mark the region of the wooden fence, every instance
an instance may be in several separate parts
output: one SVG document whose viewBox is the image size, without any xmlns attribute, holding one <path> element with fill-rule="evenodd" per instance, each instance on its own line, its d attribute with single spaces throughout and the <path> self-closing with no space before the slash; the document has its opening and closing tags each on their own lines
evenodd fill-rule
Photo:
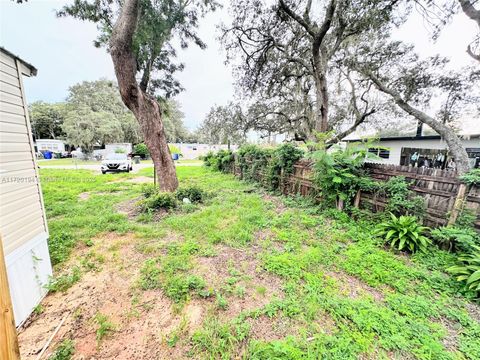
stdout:
<svg viewBox="0 0 480 360">
<path fill-rule="evenodd" d="M 446 170 L 377 164 L 365 164 L 365 168 L 371 177 L 380 181 L 386 181 L 393 176 L 404 176 L 409 183 L 409 187 L 415 194 L 424 198 L 426 210 L 425 225 L 433 227 L 443 226 L 454 221 L 461 210 L 467 209 L 476 215 L 475 227 L 480 230 L 480 188 L 476 186 L 466 187 L 458 178 L 455 172 Z M 317 190 L 312 180 L 312 163 L 306 160 L 301 160 L 295 164 L 293 173 L 289 176 L 281 178 L 280 191 L 284 194 L 299 194 L 303 196 L 308 196 Z M 362 208 L 368 208 L 375 212 L 384 210 L 389 199 L 384 196 L 367 192 L 360 192 L 357 196 L 357 204 Z M 236 175 L 242 177 L 240 166 L 235 165 L 232 172 Z M 264 174 L 259 171 L 254 177 L 260 182 L 264 182 Z"/>
</svg>

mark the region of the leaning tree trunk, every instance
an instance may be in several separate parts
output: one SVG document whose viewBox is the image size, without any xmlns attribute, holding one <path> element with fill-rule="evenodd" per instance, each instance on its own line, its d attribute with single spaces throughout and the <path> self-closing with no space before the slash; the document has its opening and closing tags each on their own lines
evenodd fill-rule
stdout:
<svg viewBox="0 0 480 360">
<path fill-rule="evenodd" d="M 372 81 L 379 90 L 392 97 L 395 103 L 403 110 L 419 121 L 429 126 L 444 138 L 453 157 L 457 166 L 457 174 L 464 174 L 470 170 L 468 155 L 460 139 L 453 129 L 450 128 L 441 122 L 436 120 L 425 113 L 415 108 L 409 104 L 402 98 L 398 92 L 390 88 L 371 72 L 367 70 L 361 71 L 372 80 Z"/>
<path fill-rule="evenodd" d="M 121 13 L 114 27 L 110 43 L 110 51 L 122 99 L 126 106 L 132 111 L 140 125 L 147 146 L 156 168 L 157 176 L 160 189 L 164 191 L 175 191 L 178 186 L 178 181 L 173 161 L 169 150 L 161 115 L 161 108 L 155 99 L 140 88 L 135 77 L 137 71 L 136 60 L 133 50 L 133 36 L 135 32 L 139 10 L 139 0 L 125 0 Z"/>
</svg>

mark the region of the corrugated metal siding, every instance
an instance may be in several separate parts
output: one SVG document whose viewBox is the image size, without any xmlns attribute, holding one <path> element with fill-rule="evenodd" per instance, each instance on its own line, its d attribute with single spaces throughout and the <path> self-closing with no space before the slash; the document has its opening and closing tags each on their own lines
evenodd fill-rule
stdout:
<svg viewBox="0 0 480 360">
<path fill-rule="evenodd" d="M 0 231 L 2 235 L 6 256 L 40 234 L 48 232 L 46 228 L 37 175 L 35 168 L 36 164 L 32 152 L 31 136 L 27 122 L 26 111 L 22 95 L 21 82 L 18 73 L 16 61 L 0 51 Z"/>
</svg>

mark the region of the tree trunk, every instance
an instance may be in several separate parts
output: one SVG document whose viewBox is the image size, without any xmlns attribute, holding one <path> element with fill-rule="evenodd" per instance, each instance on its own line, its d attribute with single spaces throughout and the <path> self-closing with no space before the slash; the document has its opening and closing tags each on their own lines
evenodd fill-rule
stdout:
<svg viewBox="0 0 480 360">
<path fill-rule="evenodd" d="M 477 10 L 474 6 L 475 1 L 467 0 L 459 0 L 459 2 L 464 13 L 471 19 L 476 22 L 480 29 L 480 10 Z M 475 54 L 471 45 L 470 43 L 467 47 L 467 53 L 475 60 L 479 62 L 480 62 L 480 54 Z"/>
<path fill-rule="evenodd" d="M 137 65 L 132 45 L 139 11 L 139 0 L 125 0 L 121 13 L 114 27 L 110 43 L 110 51 L 122 99 L 126 106 L 132 111 L 140 125 L 147 146 L 155 166 L 159 186 L 162 191 L 175 191 L 178 186 L 178 181 L 173 161 L 169 150 L 161 117 L 161 110 L 158 101 L 141 89 L 136 80 Z"/>
<path fill-rule="evenodd" d="M 314 50 L 314 77 L 316 89 L 316 112 L 315 131 L 319 132 L 324 133 L 328 131 L 328 121 L 329 99 L 327 82 L 326 71 L 326 67 L 322 59 L 320 54 Z"/>
<path fill-rule="evenodd" d="M 398 92 L 390 88 L 372 73 L 364 69 L 363 73 L 370 78 L 378 89 L 383 92 L 392 97 L 395 103 L 403 110 L 421 122 L 428 125 L 439 134 L 443 137 L 447 144 L 451 153 L 455 160 L 458 174 L 464 174 L 470 170 L 468 155 L 460 139 L 454 131 L 454 130 L 450 128 L 441 122 L 434 119 L 425 113 L 413 107 L 405 101 L 403 99 Z"/>
</svg>

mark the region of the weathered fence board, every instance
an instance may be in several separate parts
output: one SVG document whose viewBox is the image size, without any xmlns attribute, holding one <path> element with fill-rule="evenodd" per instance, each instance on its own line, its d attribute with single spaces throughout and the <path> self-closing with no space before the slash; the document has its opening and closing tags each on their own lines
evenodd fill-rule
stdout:
<svg viewBox="0 0 480 360">
<path fill-rule="evenodd" d="M 462 183 L 458 178 L 456 172 L 447 170 L 423 168 L 416 168 L 408 166 L 401 166 L 377 164 L 365 164 L 365 168 L 371 177 L 380 181 L 388 181 L 391 177 L 402 176 L 409 182 L 409 187 L 415 194 L 424 198 L 426 209 L 425 224 L 432 227 L 443 226 L 447 224 L 451 213 L 455 206 L 455 202 Z M 306 160 L 301 160 L 295 164 L 292 174 L 285 176 L 281 175 L 280 190 L 283 194 L 308 196 L 318 192 L 312 180 L 313 174 L 312 168 L 313 162 Z M 480 230 L 480 187 L 471 186 L 462 202 L 462 207 L 477 215 L 475 226 Z M 388 199 L 375 194 L 361 192 L 359 200 L 359 207 L 369 207 L 372 211 L 383 211 L 387 204 Z M 257 170 L 253 176 L 261 183 L 265 183 L 265 175 Z M 243 177 L 241 169 L 237 164 L 231 170 L 236 176 Z"/>
</svg>

